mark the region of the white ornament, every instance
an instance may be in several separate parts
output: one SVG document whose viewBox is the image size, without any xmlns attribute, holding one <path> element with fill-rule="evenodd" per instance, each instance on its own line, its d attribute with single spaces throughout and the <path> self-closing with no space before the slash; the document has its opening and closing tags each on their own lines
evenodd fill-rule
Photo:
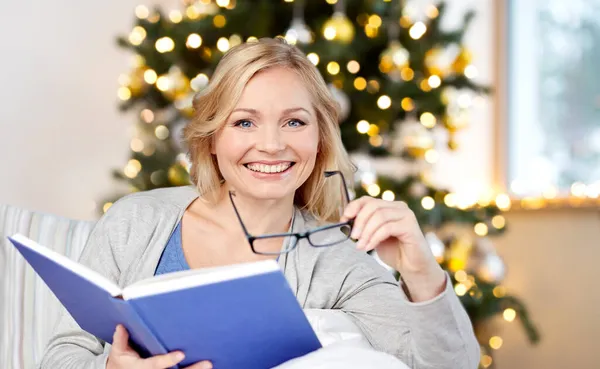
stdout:
<svg viewBox="0 0 600 369">
<path fill-rule="evenodd" d="M 285 38 L 289 43 L 294 44 L 298 43 L 305 44 L 310 44 L 313 40 L 311 31 L 302 18 L 296 18 L 292 20 L 290 28 L 286 31 Z"/>
<path fill-rule="evenodd" d="M 350 112 L 350 100 L 343 90 L 341 90 L 332 84 L 329 84 L 328 86 L 331 93 L 334 98 L 340 106 L 340 110 L 339 121 L 341 122 L 345 120 L 348 116 Z"/>
</svg>

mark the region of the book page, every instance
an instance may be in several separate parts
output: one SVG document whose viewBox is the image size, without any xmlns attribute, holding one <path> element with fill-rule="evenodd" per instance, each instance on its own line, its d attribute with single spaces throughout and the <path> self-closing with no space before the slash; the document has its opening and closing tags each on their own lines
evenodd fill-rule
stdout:
<svg viewBox="0 0 600 369">
<path fill-rule="evenodd" d="M 123 289 L 123 299 L 130 299 L 163 293 L 204 285 L 262 274 L 281 270 L 275 260 L 265 260 L 263 261 L 235 264 L 224 266 L 209 268 L 187 270 L 178 272 L 169 273 L 139 281 Z"/>
<path fill-rule="evenodd" d="M 113 296 L 117 296 L 121 294 L 121 289 L 115 284 L 100 274 L 90 269 L 47 247 L 43 246 L 28 238 L 20 234 L 10 237 L 21 245 L 39 254 L 45 258 L 67 269 L 103 289 Z"/>
</svg>

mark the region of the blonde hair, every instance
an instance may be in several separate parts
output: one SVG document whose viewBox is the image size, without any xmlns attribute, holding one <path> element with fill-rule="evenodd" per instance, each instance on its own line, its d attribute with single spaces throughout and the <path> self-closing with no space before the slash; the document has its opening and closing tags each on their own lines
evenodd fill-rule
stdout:
<svg viewBox="0 0 600 369">
<path fill-rule="evenodd" d="M 342 143 L 338 121 L 339 106 L 330 93 L 324 80 L 316 68 L 298 48 L 280 39 L 263 38 L 257 41 L 241 44 L 227 51 L 218 64 L 207 87 L 198 93 L 194 101 L 194 116 L 184 130 L 184 137 L 188 146 L 191 165 L 191 178 L 204 198 L 213 203 L 217 201 L 223 180 L 215 157 L 211 152 L 212 136 L 222 127 L 237 104 L 246 85 L 255 74 L 270 68 L 281 67 L 294 71 L 303 81 L 311 97 L 319 128 L 319 147 L 314 170 L 306 181 L 296 192 L 294 201 L 295 205 L 307 211 L 319 221 L 335 222 L 339 220 L 339 211 L 343 195 L 340 176 L 334 176 L 326 179 L 323 173 L 327 170 L 340 170 L 347 180 L 351 182 L 354 168 Z"/>
</svg>

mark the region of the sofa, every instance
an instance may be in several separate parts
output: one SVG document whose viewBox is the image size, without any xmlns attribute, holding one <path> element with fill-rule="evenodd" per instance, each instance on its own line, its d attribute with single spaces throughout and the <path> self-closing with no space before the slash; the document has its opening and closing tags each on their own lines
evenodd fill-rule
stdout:
<svg viewBox="0 0 600 369">
<path fill-rule="evenodd" d="M 60 303 L 49 289 L 6 238 L 16 233 L 20 233 L 72 259 L 77 260 L 86 242 L 95 222 L 74 220 L 8 205 L 0 205 L 0 365 L 2 369 L 33 369 L 41 358 L 45 347 L 53 331 L 60 309 Z"/>
</svg>

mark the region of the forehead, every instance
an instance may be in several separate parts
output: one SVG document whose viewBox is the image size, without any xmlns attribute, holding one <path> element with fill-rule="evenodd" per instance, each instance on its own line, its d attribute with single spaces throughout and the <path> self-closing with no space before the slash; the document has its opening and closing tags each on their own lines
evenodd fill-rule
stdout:
<svg viewBox="0 0 600 369">
<path fill-rule="evenodd" d="M 302 107 L 312 112 L 312 100 L 311 95 L 302 78 L 295 72 L 291 70 L 283 68 L 274 68 L 262 71 L 253 76 L 245 86 L 237 107 L 260 109 L 285 109 L 291 107 Z"/>
</svg>

